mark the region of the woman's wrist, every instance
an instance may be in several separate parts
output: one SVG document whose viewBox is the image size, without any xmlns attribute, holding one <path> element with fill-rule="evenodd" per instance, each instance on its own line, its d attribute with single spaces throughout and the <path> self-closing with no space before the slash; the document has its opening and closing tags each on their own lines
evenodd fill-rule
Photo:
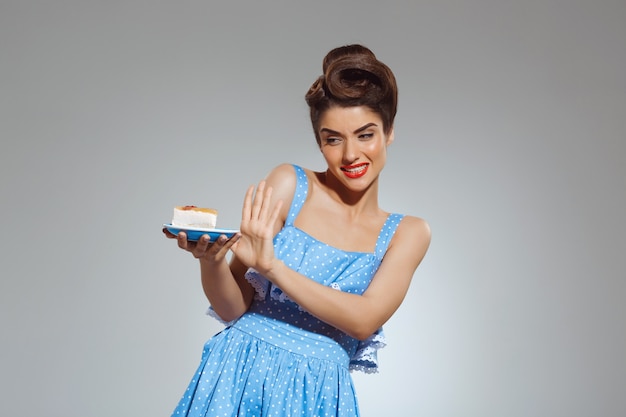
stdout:
<svg viewBox="0 0 626 417">
<path fill-rule="evenodd" d="M 276 280 L 282 275 L 282 271 L 287 267 L 283 261 L 275 258 L 271 266 L 263 271 L 257 271 L 266 278 L 273 283 L 276 283 Z"/>
</svg>

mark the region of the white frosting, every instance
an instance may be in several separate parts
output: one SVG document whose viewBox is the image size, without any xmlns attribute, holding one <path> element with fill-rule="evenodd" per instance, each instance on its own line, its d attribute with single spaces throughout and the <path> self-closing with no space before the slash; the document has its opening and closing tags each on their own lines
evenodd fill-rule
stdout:
<svg viewBox="0 0 626 417">
<path fill-rule="evenodd" d="M 211 229 L 216 227 L 217 214 L 213 213 L 194 209 L 183 210 L 175 206 L 172 221 L 172 225 L 174 226 L 193 227 Z"/>
</svg>

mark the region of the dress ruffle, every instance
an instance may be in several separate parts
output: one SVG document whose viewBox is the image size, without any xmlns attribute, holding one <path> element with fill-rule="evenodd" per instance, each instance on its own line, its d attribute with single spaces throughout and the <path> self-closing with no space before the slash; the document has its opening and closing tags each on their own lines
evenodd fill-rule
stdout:
<svg viewBox="0 0 626 417">
<path fill-rule="evenodd" d="M 249 269 L 244 276 L 254 289 L 254 296 L 247 312 L 237 319 L 230 322 L 223 320 L 212 307 L 208 307 L 207 314 L 227 326 L 207 342 L 200 365 L 174 414 L 188 417 L 249 415 L 357 417 L 359 413 L 349 371 L 378 372 L 377 351 L 386 345 L 382 327 L 362 342 L 305 311 L 286 294 L 254 269 Z M 294 165 L 297 180 L 293 198 L 284 226 L 274 238 L 275 255 L 288 267 L 324 286 L 355 295 L 362 295 L 367 289 L 380 265 L 402 216 L 398 214 L 390 214 L 381 229 L 373 252 L 350 252 L 328 245 L 295 226 L 294 222 L 307 198 L 308 190 L 307 174 L 304 169 Z"/>
<path fill-rule="evenodd" d="M 354 353 L 350 358 L 350 362 L 349 367 L 350 371 L 358 371 L 366 373 L 378 373 L 378 360 L 377 356 L 378 350 L 386 346 L 386 339 L 382 326 L 367 339 L 359 342 Z M 246 272 L 245 277 L 255 290 L 255 299 L 260 300 L 264 300 L 268 294 L 271 299 L 284 303 L 289 303 L 297 307 L 301 311 L 305 311 L 279 288 L 273 285 L 262 275 L 257 271 L 251 268 Z M 207 314 L 215 318 L 222 323 L 227 325 L 229 324 L 219 317 L 213 309 L 209 308 Z M 333 283 L 329 286 L 340 291 L 341 289 L 337 283 Z"/>
<path fill-rule="evenodd" d="M 264 300 L 270 287 L 270 282 L 266 278 L 253 268 L 249 268 L 245 275 L 246 280 L 251 284 L 255 291 L 255 299 L 260 300 Z"/>
<path fill-rule="evenodd" d="M 255 299 L 260 300 L 264 300 L 269 292 L 270 299 L 285 303 L 290 303 L 297 307 L 301 311 L 305 311 L 286 294 L 279 288 L 273 285 L 262 275 L 257 271 L 251 268 L 246 272 L 245 277 L 255 290 Z"/>
<path fill-rule="evenodd" d="M 226 326 L 228 326 L 233 323 L 231 322 L 226 321 L 220 317 L 214 309 L 210 306 L 209 307 L 206 312 L 206 315 L 213 318 L 222 324 Z"/>
<path fill-rule="evenodd" d="M 378 350 L 383 348 L 387 345 L 386 340 L 382 327 L 364 341 L 360 341 L 358 345 L 355 354 L 350 358 L 349 371 L 358 371 L 366 373 L 378 373 L 378 360 L 377 356 Z"/>
<path fill-rule="evenodd" d="M 359 342 L 354 353 L 350 358 L 349 367 L 350 371 L 357 371 L 367 373 L 376 373 L 379 371 L 377 354 L 379 349 L 386 347 L 386 339 L 382 327 L 367 339 Z M 269 295 L 271 299 L 284 303 L 290 303 L 297 307 L 300 311 L 305 311 L 277 287 L 273 286 L 264 276 L 254 269 L 251 268 L 246 272 L 245 277 L 255 290 L 255 299 L 260 300 L 264 300 Z M 215 319 L 227 327 L 233 323 L 223 320 L 215 311 L 211 306 L 206 311 L 207 315 Z M 334 283 L 329 286 L 335 289 L 340 290 L 339 284 Z"/>
</svg>

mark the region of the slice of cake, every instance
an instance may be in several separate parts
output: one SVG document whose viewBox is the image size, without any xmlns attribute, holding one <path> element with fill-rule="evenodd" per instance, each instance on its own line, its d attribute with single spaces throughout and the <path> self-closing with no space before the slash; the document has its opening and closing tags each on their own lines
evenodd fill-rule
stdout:
<svg viewBox="0 0 626 417">
<path fill-rule="evenodd" d="M 185 227 L 190 227 L 208 229 L 214 229 L 216 225 L 218 211 L 211 208 L 202 208 L 191 205 L 185 206 L 176 206 L 174 209 L 172 221 L 172 226 Z"/>
</svg>

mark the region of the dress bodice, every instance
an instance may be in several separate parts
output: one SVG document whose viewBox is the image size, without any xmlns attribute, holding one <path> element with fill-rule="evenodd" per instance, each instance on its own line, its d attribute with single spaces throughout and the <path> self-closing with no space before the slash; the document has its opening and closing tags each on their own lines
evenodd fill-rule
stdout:
<svg viewBox="0 0 626 417">
<path fill-rule="evenodd" d="M 374 252 L 353 252 L 341 250 L 318 240 L 295 226 L 294 222 L 308 195 L 308 180 L 305 172 L 301 167 L 294 165 L 297 177 L 296 188 L 285 224 L 274 239 L 275 253 L 287 266 L 315 281 L 338 290 L 360 295 L 366 290 L 379 266 L 398 225 L 403 216 L 398 214 L 389 214 L 379 234 Z M 385 345 L 384 335 L 381 328 L 365 341 L 360 341 L 319 320 L 302 309 L 277 287 L 252 268 L 246 273 L 246 277 L 253 286 L 256 292 L 250 311 L 280 320 L 290 324 L 319 334 L 323 334 L 337 341 L 346 351 L 351 359 L 351 369 L 373 372 L 377 369 L 376 351 Z"/>
</svg>

